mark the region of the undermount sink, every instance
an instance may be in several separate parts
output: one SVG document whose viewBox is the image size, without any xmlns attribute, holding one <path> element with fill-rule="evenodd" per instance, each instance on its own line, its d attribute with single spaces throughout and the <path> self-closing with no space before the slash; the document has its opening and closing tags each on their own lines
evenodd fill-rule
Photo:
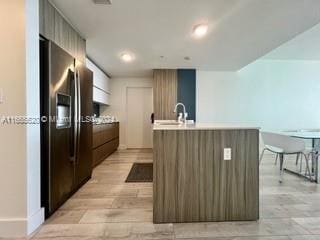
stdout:
<svg viewBox="0 0 320 240">
<path fill-rule="evenodd" d="M 182 123 L 176 122 L 172 123 L 154 123 L 157 125 L 182 125 Z"/>
<path fill-rule="evenodd" d="M 155 120 L 155 123 L 153 124 L 158 125 L 174 126 L 181 126 L 185 124 L 185 123 L 178 122 L 177 120 Z M 187 120 L 186 124 L 189 125 L 190 125 L 194 124 L 194 120 Z"/>
</svg>

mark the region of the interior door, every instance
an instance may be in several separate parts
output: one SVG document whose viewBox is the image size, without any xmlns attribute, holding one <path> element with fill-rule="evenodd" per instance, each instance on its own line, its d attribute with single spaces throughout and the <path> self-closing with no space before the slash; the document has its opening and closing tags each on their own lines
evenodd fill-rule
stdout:
<svg viewBox="0 0 320 240">
<path fill-rule="evenodd" d="M 76 66 L 80 88 L 80 96 L 79 100 L 81 112 L 81 116 L 82 120 L 80 123 L 79 137 L 80 137 L 79 141 L 77 161 L 76 168 L 76 186 L 77 188 L 87 180 L 91 177 L 92 169 L 92 123 L 89 118 L 93 116 L 93 73 L 83 65 L 81 63 L 77 63 Z"/>
<path fill-rule="evenodd" d="M 49 86 L 49 96 L 46 97 L 45 101 L 49 103 L 49 117 L 56 118 L 56 121 L 49 121 L 49 130 L 47 142 L 49 145 L 49 177 L 49 209 L 45 209 L 49 212 L 56 210 L 69 196 L 73 186 L 74 178 L 74 163 L 71 154 L 72 144 L 71 140 L 72 130 L 72 119 L 65 119 L 62 122 L 62 117 L 69 117 L 72 113 L 73 109 L 72 104 L 73 93 L 72 95 L 73 76 L 72 71 L 74 71 L 74 58 L 52 42 L 48 42 L 49 64 L 48 68 Z"/>
<path fill-rule="evenodd" d="M 127 148 L 152 148 L 153 146 L 152 127 L 150 118 L 153 111 L 153 93 L 152 88 L 144 87 L 128 87 L 127 90 Z"/>
</svg>

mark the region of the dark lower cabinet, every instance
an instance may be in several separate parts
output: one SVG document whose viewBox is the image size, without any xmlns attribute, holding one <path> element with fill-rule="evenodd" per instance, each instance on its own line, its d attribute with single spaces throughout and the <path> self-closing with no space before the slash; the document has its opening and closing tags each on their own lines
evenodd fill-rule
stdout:
<svg viewBox="0 0 320 240">
<path fill-rule="evenodd" d="M 116 151 L 119 146 L 119 123 L 117 122 L 115 123 L 102 124 L 94 125 L 93 128 L 93 167 L 94 167 L 98 165 L 114 152 Z"/>
</svg>

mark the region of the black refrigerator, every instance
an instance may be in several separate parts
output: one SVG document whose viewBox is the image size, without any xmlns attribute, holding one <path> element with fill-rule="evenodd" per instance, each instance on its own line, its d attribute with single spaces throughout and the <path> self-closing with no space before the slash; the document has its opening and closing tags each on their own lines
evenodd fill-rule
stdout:
<svg viewBox="0 0 320 240">
<path fill-rule="evenodd" d="M 45 210 L 46 219 L 56 210 L 91 177 L 92 169 L 92 123 L 91 118 L 93 114 L 93 99 L 92 95 L 93 81 L 93 73 L 69 54 L 54 43 L 50 41 L 40 41 L 40 60 L 41 118 L 41 202 Z"/>
</svg>

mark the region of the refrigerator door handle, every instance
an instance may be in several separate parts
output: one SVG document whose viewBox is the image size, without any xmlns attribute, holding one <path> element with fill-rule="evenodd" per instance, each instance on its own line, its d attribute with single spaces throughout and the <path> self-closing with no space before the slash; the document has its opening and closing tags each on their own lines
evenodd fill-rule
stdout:
<svg viewBox="0 0 320 240">
<path fill-rule="evenodd" d="M 78 107 L 78 101 L 77 78 L 77 72 L 75 69 L 74 74 L 74 104 L 73 109 L 74 107 L 74 111 L 73 134 L 73 155 L 72 160 L 75 164 L 76 161 L 77 155 L 77 141 L 78 123 L 78 110 L 77 105 Z"/>
<path fill-rule="evenodd" d="M 79 164 L 79 155 L 80 145 L 81 127 L 81 121 L 82 123 L 81 114 L 81 94 L 80 79 L 81 77 L 80 72 L 79 70 L 75 70 L 77 71 L 77 100 L 78 112 L 77 110 L 78 117 L 77 134 L 77 159 L 76 157 L 77 162 L 75 163 Z"/>
</svg>

